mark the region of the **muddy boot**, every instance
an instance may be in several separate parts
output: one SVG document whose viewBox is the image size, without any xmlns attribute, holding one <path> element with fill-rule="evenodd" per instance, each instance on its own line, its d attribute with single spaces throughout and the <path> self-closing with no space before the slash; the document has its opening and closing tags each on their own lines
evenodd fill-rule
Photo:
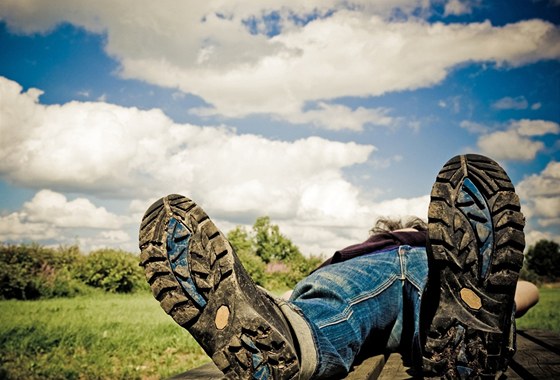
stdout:
<svg viewBox="0 0 560 380">
<path fill-rule="evenodd" d="M 448 161 L 438 175 L 432 190 L 429 211 L 428 249 L 429 265 L 428 287 L 423 297 L 421 320 L 424 332 L 423 369 L 426 377 L 449 378 L 495 378 L 506 367 L 512 348 L 512 314 L 515 290 L 519 273 L 523 260 L 524 238 L 524 218 L 520 210 L 519 200 L 507 175 L 497 163 L 487 157 L 469 154 L 455 157 Z"/>
<path fill-rule="evenodd" d="M 160 303 L 162 308 L 180 325 L 188 330 L 228 379 L 297 379 L 300 366 L 290 325 L 274 301 L 254 284 L 240 262 L 226 238 L 216 227 L 203 210 L 189 199 L 179 195 L 170 195 L 155 202 L 145 213 L 140 229 L 141 264 L 144 268 L 154 296 Z"/>
</svg>

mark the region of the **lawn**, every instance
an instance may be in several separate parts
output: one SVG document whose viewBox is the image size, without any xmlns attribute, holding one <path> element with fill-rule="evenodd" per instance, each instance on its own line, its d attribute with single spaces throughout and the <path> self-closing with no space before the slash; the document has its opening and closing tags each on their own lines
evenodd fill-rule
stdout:
<svg viewBox="0 0 560 380">
<path fill-rule="evenodd" d="M 517 320 L 517 329 L 537 329 L 554 331 L 560 334 L 560 287 L 551 288 L 543 287 L 540 290 L 540 299 L 538 304 L 527 312 L 523 317 Z"/>
<path fill-rule="evenodd" d="M 182 372 L 209 360 L 188 332 L 177 326 L 169 316 L 165 314 L 150 293 L 124 296 L 103 294 L 93 296 L 33 301 L 0 301 L 0 378 L 19 379 L 158 379 Z"/>
<path fill-rule="evenodd" d="M 209 360 L 189 334 L 177 325 L 162 310 L 150 294 L 122 295 L 97 294 L 91 296 L 68 299 L 56 299 L 36 301 L 0 301 L 0 379 L 152 379 L 165 378 L 199 365 Z M 541 288 L 541 302 L 518 321 L 518 329 L 534 328 L 552 330 L 560 333 L 560 288 L 553 289 Z"/>
</svg>

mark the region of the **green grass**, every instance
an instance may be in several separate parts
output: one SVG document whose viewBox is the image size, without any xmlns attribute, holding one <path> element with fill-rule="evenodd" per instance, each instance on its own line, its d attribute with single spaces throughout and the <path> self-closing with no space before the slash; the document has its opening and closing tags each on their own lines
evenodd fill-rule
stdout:
<svg viewBox="0 0 560 380">
<path fill-rule="evenodd" d="M 560 287 L 553 288 L 541 287 L 539 303 L 531 309 L 522 317 L 517 320 L 517 329 L 537 329 L 554 331 L 560 333 Z"/>
<path fill-rule="evenodd" d="M 69 299 L 57 299 L 34 301 L 0 301 L 0 378 L 19 379 L 153 379 L 168 377 L 209 361 L 207 357 L 190 335 L 165 314 L 151 294 L 117 295 L 99 294 L 99 295 Z"/>
<path fill-rule="evenodd" d="M 114 295 L 100 294 L 69 299 L 57 299 L 34 301 L 0 301 L 0 379 L 152 379 L 165 378 L 197 366 L 209 360 L 188 332 L 178 326 L 163 311 L 150 294 Z M 560 289 L 541 288 L 540 302 L 516 323 L 519 329 L 535 328 L 560 332 Z"/>
</svg>

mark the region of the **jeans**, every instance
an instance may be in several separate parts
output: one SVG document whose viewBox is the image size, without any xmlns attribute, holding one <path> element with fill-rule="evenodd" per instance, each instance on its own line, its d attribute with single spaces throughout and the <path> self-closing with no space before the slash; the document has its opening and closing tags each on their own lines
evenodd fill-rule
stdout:
<svg viewBox="0 0 560 380">
<path fill-rule="evenodd" d="M 296 285 L 289 302 L 301 313 L 310 327 L 317 354 L 317 366 L 312 378 L 327 378 L 348 372 L 360 350 L 375 351 L 400 350 L 405 358 L 419 351 L 419 327 L 420 299 L 426 284 L 428 271 L 426 251 L 423 247 L 400 246 L 386 251 L 376 252 L 324 267 L 316 271 Z"/>
</svg>

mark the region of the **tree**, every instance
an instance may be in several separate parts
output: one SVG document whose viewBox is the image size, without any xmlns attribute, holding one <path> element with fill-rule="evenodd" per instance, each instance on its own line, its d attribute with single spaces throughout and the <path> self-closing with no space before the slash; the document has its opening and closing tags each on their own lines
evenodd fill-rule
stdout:
<svg viewBox="0 0 560 380">
<path fill-rule="evenodd" d="M 270 217 L 258 217 L 250 231 L 238 226 L 227 234 L 228 239 L 244 267 L 252 278 L 257 284 L 269 289 L 285 289 L 293 287 L 296 283 L 318 266 L 322 260 L 317 257 L 306 258 L 292 241 L 283 235 L 277 225 L 271 224 Z M 281 262 L 288 270 L 280 272 L 267 272 L 267 264 L 273 264 Z"/>
<path fill-rule="evenodd" d="M 230 243 L 233 247 L 243 266 L 251 277 L 258 285 L 265 286 L 266 279 L 265 272 L 265 264 L 260 257 L 255 254 L 255 249 L 253 240 L 245 229 L 239 226 L 236 227 L 236 228 L 228 232 L 227 237 Z"/>
<path fill-rule="evenodd" d="M 290 240 L 280 233 L 279 227 L 270 223 L 270 217 L 259 217 L 254 224 L 253 229 L 255 236 L 256 253 L 265 263 L 269 263 L 273 261 L 281 261 L 293 259 L 294 257 L 301 256 L 299 249 Z"/>
<path fill-rule="evenodd" d="M 530 270 L 534 271 L 537 275 L 542 276 L 551 281 L 557 280 L 560 276 L 560 248 L 559 244 L 553 241 L 542 239 L 528 249 L 526 256 L 527 263 Z"/>
</svg>

